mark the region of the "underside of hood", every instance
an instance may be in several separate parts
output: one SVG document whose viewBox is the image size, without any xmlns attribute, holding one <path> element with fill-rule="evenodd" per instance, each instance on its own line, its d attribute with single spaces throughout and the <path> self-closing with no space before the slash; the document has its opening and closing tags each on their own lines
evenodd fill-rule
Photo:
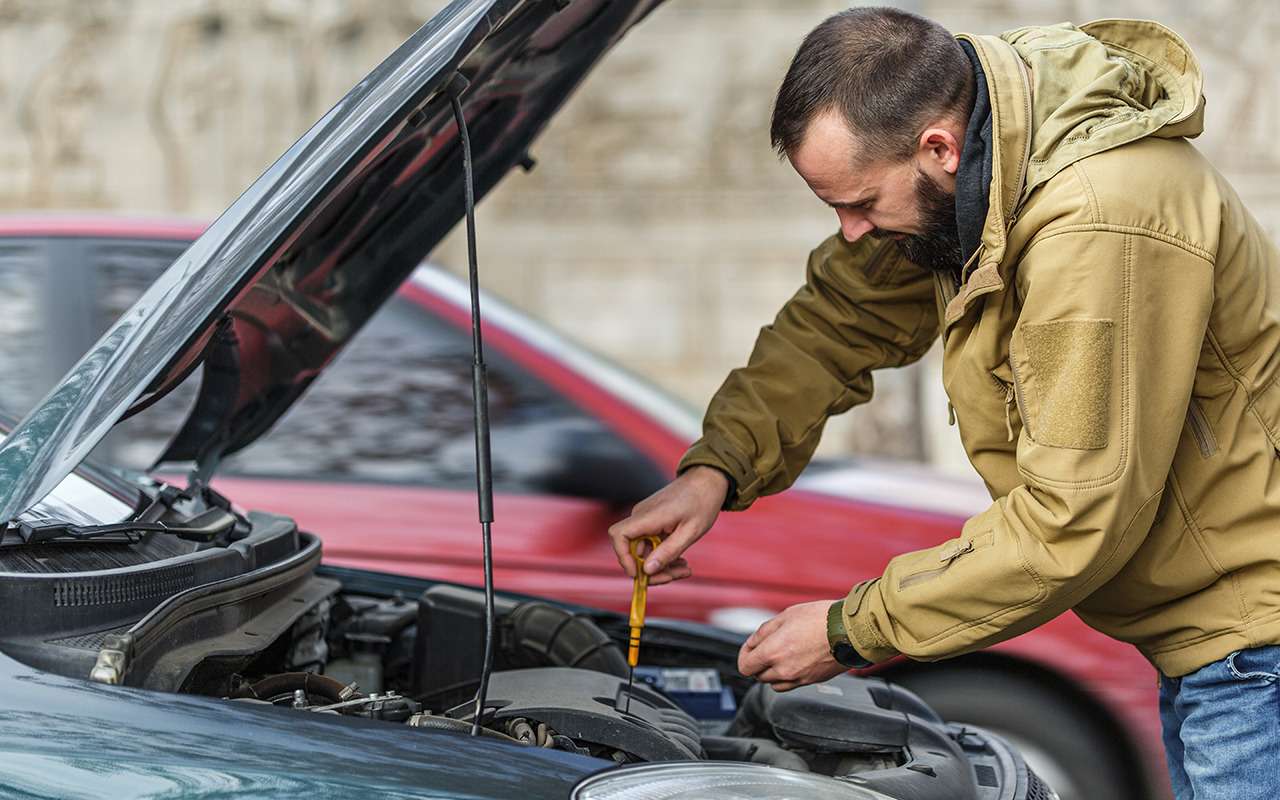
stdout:
<svg viewBox="0 0 1280 800">
<path fill-rule="evenodd" d="M 201 392 L 190 418 L 161 459 L 211 462 L 246 446 L 270 427 L 464 214 L 461 155 L 449 95 L 460 91 L 472 142 L 477 198 L 486 194 L 514 165 L 529 165 L 529 145 L 602 54 L 662 0 L 454 0 L 369 74 L 259 178 L 144 294 L 0 445 L 0 521 L 11 520 L 54 488 L 118 421 L 154 403 L 204 362 Z"/>
</svg>

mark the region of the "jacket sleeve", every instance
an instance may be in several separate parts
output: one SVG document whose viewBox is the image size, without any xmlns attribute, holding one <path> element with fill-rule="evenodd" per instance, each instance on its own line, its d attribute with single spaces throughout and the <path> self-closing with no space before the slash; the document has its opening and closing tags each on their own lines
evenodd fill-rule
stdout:
<svg viewBox="0 0 1280 800">
<path fill-rule="evenodd" d="M 778 492 L 790 486 L 812 456 L 827 418 L 870 399 L 873 387 L 870 372 L 880 367 L 899 366 L 920 359 L 937 336 L 937 315 L 932 274 L 909 262 L 892 242 L 864 237 L 852 246 L 836 234 L 817 248 L 809 258 L 806 283 L 780 311 L 774 322 L 761 330 L 747 365 L 730 373 L 711 401 L 703 423 L 703 435 L 682 458 L 678 472 L 699 464 L 717 467 L 729 476 L 737 489 L 726 507 L 736 510 L 745 509 L 760 495 Z"/>
<path fill-rule="evenodd" d="M 1017 285 L 1024 302 L 1009 345 L 1013 387 L 1023 425 L 1017 441 L 1017 466 L 1023 483 L 966 523 L 958 539 L 892 559 L 880 578 L 857 584 L 844 601 L 846 627 L 857 650 L 875 662 L 900 653 L 918 660 L 935 660 L 988 646 L 1043 624 L 1086 598 L 1116 574 L 1143 541 L 1155 516 L 1183 426 L 1213 299 L 1213 266 L 1206 256 L 1167 237 L 1115 230 L 1077 230 L 1043 235 L 1028 248 L 1018 266 Z"/>
</svg>

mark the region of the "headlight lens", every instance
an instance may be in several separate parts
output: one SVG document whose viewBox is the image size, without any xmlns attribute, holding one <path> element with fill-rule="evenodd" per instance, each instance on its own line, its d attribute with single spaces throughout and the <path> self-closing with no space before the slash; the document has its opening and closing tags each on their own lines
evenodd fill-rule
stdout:
<svg viewBox="0 0 1280 800">
<path fill-rule="evenodd" d="M 625 767 L 592 776 L 577 785 L 572 796 L 573 800 L 722 800 L 890 800 L 888 796 L 824 776 L 807 774 L 763 765 L 713 762 L 686 762 Z"/>
</svg>

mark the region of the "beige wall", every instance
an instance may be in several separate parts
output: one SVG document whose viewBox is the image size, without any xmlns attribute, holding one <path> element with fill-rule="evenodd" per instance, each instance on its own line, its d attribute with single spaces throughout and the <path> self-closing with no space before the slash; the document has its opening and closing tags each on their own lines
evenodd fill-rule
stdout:
<svg viewBox="0 0 1280 800">
<path fill-rule="evenodd" d="M 835 229 L 834 219 L 769 151 L 766 129 L 772 93 L 800 37 L 823 17 L 847 4 L 833 0 L 670 0 L 610 55 L 532 149 L 540 164 L 532 174 L 512 174 L 482 206 L 479 222 L 483 282 L 489 289 L 696 404 L 704 404 L 727 370 L 744 360 L 756 332 L 800 282 L 807 248 Z M 220 210 L 363 73 L 443 3 L 438 0 L 305 0 L 148 2 L 121 0 L 0 0 L 0 208 L 87 208 L 210 216 Z M 1181 32 L 1198 52 L 1207 76 L 1209 132 L 1200 145 L 1237 186 L 1257 216 L 1280 235 L 1280 152 L 1269 140 L 1280 125 L 1280 74 L 1272 52 L 1280 36 L 1280 3 L 1262 2 L 924 0 L 902 4 L 959 31 L 993 32 L 1019 25 L 1126 15 L 1160 19 Z M 877 400 L 830 425 L 822 451 L 926 456 L 943 465 L 959 466 L 933 362 L 877 378 Z M 435 255 L 452 268 L 465 265 L 461 239 L 454 235 Z"/>
</svg>

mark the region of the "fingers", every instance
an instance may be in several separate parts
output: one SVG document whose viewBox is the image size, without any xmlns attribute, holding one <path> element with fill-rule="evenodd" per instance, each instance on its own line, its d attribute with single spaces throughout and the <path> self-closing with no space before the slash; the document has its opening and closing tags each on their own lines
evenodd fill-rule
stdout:
<svg viewBox="0 0 1280 800">
<path fill-rule="evenodd" d="M 636 565 L 635 558 L 630 551 L 631 542 L 635 539 L 649 534 L 642 532 L 637 526 L 625 524 L 633 521 L 634 517 L 615 524 L 609 530 L 611 544 L 619 563 L 630 578 L 634 579 Z M 692 572 L 686 560 L 680 556 L 670 560 L 663 569 L 650 574 L 649 585 L 655 586 L 690 577 Z M 641 547 L 640 552 L 652 557 L 653 546 L 646 541 Z"/>
<path fill-rule="evenodd" d="M 738 662 L 738 671 L 745 677 L 755 677 L 770 666 L 764 653 L 757 647 L 753 647 L 749 644 L 744 644 L 739 653 Z"/>
<path fill-rule="evenodd" d="M 660 545 L 649 554 L 644 563 L 644 571 L 652 576 L 664 571 L 679 558 L 688 547 L 696 541 L 700 532 L 695 524 L 686 520 L 679 525 L 671 534 L 664 539 Z"/>
<path fill-rule="evenodd" d="M 775 616 L 761 624 L 747 639 L 745 646 L 751 648 L 756 648 L 775 630 L 782 624 L 781 616 Z"/>
<path fill-rule="evenodd" d="M 629 577 L 635 578 L 635 559 L 630 549 L 633 540 L 648 536 L 666 537 L 674 528 L 674 524 L 665 518 L 669 515 L 645 509 L 643 503 L 633 509 L 632 515 L 610 526 L 608 533 L 617 559 Z M 640 548 L 639 552 L 645 556 L 652 556 L 652 546 L 646 542 Z"/>
<path fill-rule="evenodd" d="M 839 674 L 847 669 L 832 657 L 826 637 L 825 626 L 826 611 L 830 606 L 830 601 L 814 601 L 790 607 L 764 623 L 748 638 L 739 652 L 738 665 L 741 674 L 772 686 L 777 691 L 789 691 L 798 687 L 826 680 Z"/>
<path fill-rule="evenodd" d="M 615 535 L 611 528 L 610 533 L 611 543 L 615 553 L 618 563 L 629 577 L 634 578 L 635 574 L 634 566 L 630 555 L 627 551 L 627 540 L 619 536 Z"/>
<path fill-rule="evenodd" d="M 715 480 L 708 481 L 705 473 L 692 469 L 635 506 L 630 516 L 612 525 L 608 531 L 617 560 L 629 577 L 635 578 L 635 560 L 630 550 L 630 543 L 639 537 L 652 535 L 662 537 L 662 543 L 645 557 L 643 570 L 656 580 L 651 581 L 655 586 L 688 577 L 690 573 L 681 558 L 682 554 L 710 528 L 718 515 L 727 479 L 717 473 Z"/>
<path fill-rule="evenodd" d="M 780 684 L 801 685 L 798 681 L 799 676 L 793 673 L 784 665 L 777 663 L 779 659 L 766 648 L 756 648 L 748 651 L 744 649 L 739 656 L 739 670 L 745 677 L 751 677 L 760 682 L 769 684 L 776 688 Z"/>
<path fill-rule="evenodd" d="M 670 563 L 667 568 L 660 572 L 649 577 L 649 586 L 657 586 L 687 578 L 692 575 L 692 570 L 685 559 L 679 558 Z"/>
<path fill-rule="evenodd" d="M 634 578 L 636 568 L 634 559 L 630 552 L 630 543 L 631 539 L 644 535 L 643 518 L 637 521 L 638 517 L 633 515 L 612 525 L 608 532 L 615 554 L 620 564 L 629 577 Z"/>
<path fill-rule="evenodd" d="M 782 625 L 782 619 L 780 615 L 765 621 L 748 638 L 740 650 L 739 657 L 739 672 L 743 675 L 749 677 L 757 677 L 771 666 L 771 659 L 767 648 L 763 647 L 771 634 Z"/>
<path fill-rule="evenodd" d="M 754 676 L 755 680 L 768 684 L 777 691 L 786 691 L 804 685 L 808 682 L 802 675 L 796 674 L 782 665 L 772 664 Z"/>
</svg>

